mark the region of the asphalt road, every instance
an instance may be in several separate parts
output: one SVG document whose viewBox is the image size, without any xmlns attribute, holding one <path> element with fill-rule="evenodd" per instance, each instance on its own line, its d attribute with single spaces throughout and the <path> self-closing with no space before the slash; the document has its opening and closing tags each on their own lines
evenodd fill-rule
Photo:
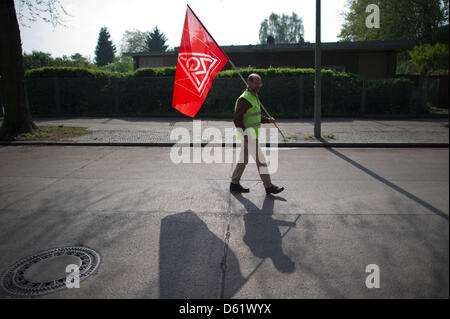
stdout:
<svg viewBox="0 0 450 319">
<path fill-rule="evenodd" d="M 79 289 L 68 289 L 36 298 L 449 298 L 449 149 L 391 148 L 381 149 L 315 148 L 279 149 L 279 169 L 272 177 L 273 184 L 287 187 L 279 196 L 266 196 L 254 164 L 249 164 L 244 174 L 242 184 L 250 187 L 251 193 L 233 196 L 228 190 L 233 164 L 171 163 L 170 148 L 125 147 L 39 146 L 2 146 L 0 152 L 0 273 L 21 258 L 55 247 L 82 245 L 95 249 L 101 254 L 102 261 L 96 273 L 82 282 Z M 379 267 L 380 288 L 366 288 L 366 267 L 373 263 Z M 1 290 L 0 298 L 14 298 Z"/>
</svg>

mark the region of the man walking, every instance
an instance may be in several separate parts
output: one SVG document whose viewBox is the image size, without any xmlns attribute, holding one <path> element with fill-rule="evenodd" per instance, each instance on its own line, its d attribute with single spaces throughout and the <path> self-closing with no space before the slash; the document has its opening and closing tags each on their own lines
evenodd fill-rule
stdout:
<svg viewBox="0 0 450 319">
<path fill-rule="evenodd" d="M 258 140 L 261 123 L 273 123 L 276 121 L 271 117 L 261 117 L 260 103 L 257 95 L 262 85 L 261 77 L 255 73 L 251 73 L 247 79 L 247 88 L 236 101 L 235 107 L 235 111 L 233 119 L 235 125 L 239 130 L 237 134 L 239 139 L 244 140 L 241 144 L 241 160 L 243 155 L 244 159 L 239 161 L 232 175 L 232 180 L 230 186 L 230 191 L 235 192 L 246 193 L 250 190 L 241 186 L 240 181 L 242 175 L 248 162 L 248 150 L 255 159 L 260 177 L 263 182 L 267 194 L 277 194 L 285 189 L 274 185 L 271 182 L 270 176 L 267 170 L 267 165 L 264 156 L 261 151 Z M 239 131 L 245 132 L 244 137 Z"/>
</svg>

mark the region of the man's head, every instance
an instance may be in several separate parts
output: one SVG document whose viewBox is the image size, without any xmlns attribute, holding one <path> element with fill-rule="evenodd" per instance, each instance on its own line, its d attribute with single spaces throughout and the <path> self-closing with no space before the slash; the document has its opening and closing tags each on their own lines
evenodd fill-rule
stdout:
<svg viewBox="0 0 450 319">
<path fill-rule="evenodd" d="M 253 73 L 249 75 L 247 79 L 247 83 L 248 87 L 252 89 L 253 91 L 257 93 L 260 89 L 262 86 L 262 81 L 261 77 L 257 74 L 255 73 Z"/>
</svg>

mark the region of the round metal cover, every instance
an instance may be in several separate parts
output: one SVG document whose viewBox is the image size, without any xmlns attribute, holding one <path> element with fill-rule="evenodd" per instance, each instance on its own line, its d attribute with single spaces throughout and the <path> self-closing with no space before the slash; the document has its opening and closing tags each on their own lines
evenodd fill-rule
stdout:
<svg viewBox="0 0 450 319">
<path fill-rule="evenodd" d="M 10 267 L 3 275 L 1 279 L 1 285 L 2 289 L 11 294 L 22 296 L 34 296 L 48 294 L 59 290 L 66 289 L 66 276 L 65 269 L 68 264 L 74 264 L 79 266 L 79 281 L 81 282 L 93 273 L 97 268 L 100 262 L 100 255 L 95 251 L 86 247 L 71 246 L 69 247 L 56 248 L 38 253 L 28 257 L 23 258 Z"/>
</svg>

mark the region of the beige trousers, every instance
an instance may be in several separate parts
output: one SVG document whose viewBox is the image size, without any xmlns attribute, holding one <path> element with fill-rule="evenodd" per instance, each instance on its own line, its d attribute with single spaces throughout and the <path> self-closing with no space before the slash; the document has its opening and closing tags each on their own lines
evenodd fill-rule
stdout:
<svg viewBox="0 0 450 319">
<path fill-rule="evenodd" d="M 237 184 L 239 183 L 242 175 L 248 162 L 248 156 L 249 150 L 257 165 L 258 171 L 261 179 L 265 188 L 272 186 L 270 175 L 268 174 L 267 165 L 265 158 L 261 151 L 259 144 L 258 139 L 248 142 L 247 136 L 241 144 L 240 154 L 240 158 L 236 166 L 232 175 L 232 183 Z"/>
</svg>

